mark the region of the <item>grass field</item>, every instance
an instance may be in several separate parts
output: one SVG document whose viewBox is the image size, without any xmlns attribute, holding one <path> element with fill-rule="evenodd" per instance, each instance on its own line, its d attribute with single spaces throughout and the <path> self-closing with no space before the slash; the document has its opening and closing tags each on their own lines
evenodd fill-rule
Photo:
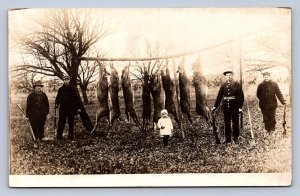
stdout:
<svg viewBox="0 0 300 196">
<path fill-rule="evenodd" d="M 174 135 L 170 140 L 170 145 L 164 148 L 158 132 L 152 130 L 141 134 L 135 125 L 117 121 L 108 135 L 101 134 L 108 128 L 106 119 L 102 120 L 95 135 L 91 135 L 85 131 L 80 121 L 80 117 L 76 116 L 75 129 L 75 137 L 73 141 L 65 140 L 56 142 L 54 124 L 53 105 L 55 94 L 48 94 L 50 102 L 50 113 L 46 123 L 45 136 L 46 140 L 40 143 L 38 148 L 34 148 L 28 125 L 15 105 L 21 103 L 24 107 L 27 95 L 10 96 L 10 174 L 41 174 L 129 174 L 150 173 L 154 174 L 163 173 L 230 173 L 291 172 L 291 108 L 287 107 L 287 135 L 283 138 L 282 133 L 283 129 L 281 125 L 283 106 L 279 107 L 277 111 L 277 119 L 276 134 L 264 138 L 261 114 L 257 102 L 249 102 L 253 130 L 255 138 L 251 138 L 249 121 L 246 104 L 244 104 L 244 127 L 241 131 L 239 144 L 217 145 L 214 140 L 212 129 L 208 127 L 203 118 L 194 114 L 195 100 L 192 100 L 193 109 L 194 131 L 190 126 L 186 119 L 184 119 L 184 129 L 187 133 L 186 138 L 182 140 L 180 131 L 175 123 Z M 220 140 L 224 140 L 222 113 L 219 109 L 217 120 Z M 93 99 L 93 103 L 85 107 L 94 123 L 95 113 L 97 106 L 97 101 Z M 141 94 L 139 92 L 135 97 L 135 106 L 140 117 L 142 110 Z M 121 111 L 124 111 L 124 99 L 120 96 Z M 213 100 L 208 102 L 209 107 L 213 105 Z M 121 113 L 124 120 L 125 114 Z M 66 125 L 65 134 L 68 128 Z M 213 99 L 213 95 L 208 98 Z"/>
</svg>

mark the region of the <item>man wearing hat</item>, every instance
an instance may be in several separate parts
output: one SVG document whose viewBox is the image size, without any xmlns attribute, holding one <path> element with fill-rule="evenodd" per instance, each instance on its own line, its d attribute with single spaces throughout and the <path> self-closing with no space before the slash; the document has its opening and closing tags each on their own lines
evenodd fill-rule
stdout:
<svg viewBox="0 0 300 196">
<path fill-rule="evenodd" d="M 213 113 L 216 109 L 221 103 L 222 101 L 222 106 L 224 115 L 225 131 L 225 141 L 222 143 L 230 143 L 231 141 L 231 121 L 232 123 L 232 127 L 233 137 L 234 143 L 238 143 L 239 131 L 239 113 L 242 112 L 242 108 L 244 100 L 244 94 L 240 84 L 238 82 L 234 81 L 233 80 L 233 71 L 226 71 L 222 74 L 224 74 L 226 81 L 224 84 L 222 84 L 220 88 L 214 105 L 212 109 Z"/>
<path fill-rule="evenodd" d="M 263 115 L 263 121 L 265 125 L 265 132 L 269 134 L 275 131 L 275 126 L 276 122 L 275 118 L 276 114 L 276 109 L 278 105 L 276 97 L 278 98 L 280 102 L 285 106 L 286 102 L 281 92 L 277 83 L 271 80 L 271 77 L 269 72 L 265 72 L 263 73 L 262 73 L 264 81 L 259 84 L 257 90 L 257 96 L 259 100 L 259 106 Z"/>
<path fill-rule="evenodd" d="M 31 126 L 35 137 L 37 141 L 41 141 L 44 135 L 44 127 L 46 119 L 47 114 L 48 116 L 49 110 L 49 104 L 47 95 L 43 92 L 42 93 L 42 89 L 43 85 L 41 81 L 36 81 L 38 82 L 35 82 L 33 87 L 34 89 L 32 93 L 31 92 L 27 98 L 26 115 L 26 117 L 30 119 L 29 120 Z"/>
<path fill-rule="evenodd" d="M 64 83 L 62 87 L 59 88 L 58 93 L 55 100 L 55 107 L 58 108 L 59 106 L 59 117 L 57 133 L 57 140 L 61 140 L 62 138 L 64 127 L 65 127 L 66 119 L 68 119 L 69 129 L 68 135 L 68 139 L 73 139 L 74 137 L 74 120 L 76 115 L 81 112 L 80 110 L 80 106 L 78 98 L 77 99 L 76 89 L 69 85 L 70 83 L 70 77 L 68 76 L 64 76 L 63 79 Z"/>
</svg>

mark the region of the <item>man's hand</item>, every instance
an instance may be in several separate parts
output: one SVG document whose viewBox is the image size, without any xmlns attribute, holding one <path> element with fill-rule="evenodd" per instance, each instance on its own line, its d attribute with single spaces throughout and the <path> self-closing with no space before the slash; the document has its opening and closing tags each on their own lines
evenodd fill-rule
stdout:
<svg viewBox="0 0 300 196">
<path fill-rule="evenodd" d="M 215 112 L 216 108 L 217 107 L 212 107 L 211 111 L 214 112 Z"/>
<path fill-rule="evenodd" d="M 77 113 L 81 113 L 81 109 L 79 109 L 78 108 Z"/>
<path fill-rule="evenodd" d="M 240 107 L 239 112 L 240 113 L 242 113 L 242 109 Z"/>
</svg>

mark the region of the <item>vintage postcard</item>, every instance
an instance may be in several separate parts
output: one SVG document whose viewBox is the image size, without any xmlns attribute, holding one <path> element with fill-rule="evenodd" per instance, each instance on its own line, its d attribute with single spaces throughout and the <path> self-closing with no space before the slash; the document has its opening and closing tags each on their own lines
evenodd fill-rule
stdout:
<svg viewBox="0 0 300 196">
<path fill-rule="evenodd" d="M 290 186 L 292 182 L 292 142 L 291 29 L 291 8 L 166 8 L 36 9 L 12 9 L 8 11 L 9 41 L 9 187 L 124 187 L 219 186 Z"/>
</svg>

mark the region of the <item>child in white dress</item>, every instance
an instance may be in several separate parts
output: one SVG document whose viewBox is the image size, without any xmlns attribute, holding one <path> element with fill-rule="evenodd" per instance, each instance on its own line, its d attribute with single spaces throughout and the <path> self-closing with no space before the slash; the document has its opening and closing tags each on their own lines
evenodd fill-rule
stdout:
<svg viewBox="0 0 300 196">
<path fill-rule="evenodd" d="M 172 136 L 173 127 L 172 122 L 169 116 L 168 115 L 168 111 L 165 109 L 164 108 L 161 112 L 161 117 L 158 121 L 158 127 L 160 130 L 160 135 L 163 139 L 163 142 L 164 146 L 167 146 L 168 144 L 169 137 Z"/>
</svg>

